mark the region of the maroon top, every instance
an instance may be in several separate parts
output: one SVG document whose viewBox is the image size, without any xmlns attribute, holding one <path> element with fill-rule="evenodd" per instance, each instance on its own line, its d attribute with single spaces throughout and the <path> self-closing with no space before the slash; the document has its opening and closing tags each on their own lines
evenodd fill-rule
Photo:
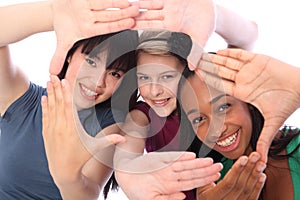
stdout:
<svg viewBox="0 0 300 200">
<path fill-rule="evenodd" d="M 135 107 L 135 109 L 142 111 L 147 117 L 149 121 L 150 125 L 150 129 L 148 134 L 148 138 L 146 140 L 146 152 L 161 151 L 179 151 L 179 136 L 178 132 L 180 123 L 178 115 L 171 115 L 167 117 L 162 117 L 158 116 L 155 112 L 147 103 L 143 102 L 139 102 Z M 194 193 L 191 189 L 191 191 L 185 191 L 186 199 L 184 200 L 195 200 L 196 198 Z"/>
</svg>

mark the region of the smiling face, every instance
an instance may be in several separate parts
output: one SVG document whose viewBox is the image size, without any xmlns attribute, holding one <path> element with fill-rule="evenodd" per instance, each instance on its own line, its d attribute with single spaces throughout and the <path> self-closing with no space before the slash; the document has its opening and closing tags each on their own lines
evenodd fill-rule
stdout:
<svg viewBox="0 0 300 200">
<path fill-rule="evenodd" d="M 243 155 L 248 151 L 252 130 L 252 123 L 249 109 L 247 104 L 237 99 L 222 92 L 213 89 L 207 86 L 197 75 L 194 75 L 189 77 L 187 82 L 183 85 L 180 98 L 181 98 L 183 108 L 199 139 L 207 145 L 220 153 L 226 157 L 231 159 L 235 159 Z"/>
<path fill-rule="evenodd" d="M 143 52 L 139 53 L 138 61 L 137 74 L 138 86 L 140 94 L 143 98 L 159 116 L 164 117 L 169 116 L 176 108 L 176 96 L 178 85 L 182 72 L 184 68 L 183 64 L 174 56 L 162 55 L 153 55 Z"/>
<path fill-rule="evenodd" d="M 88 108 L 105 101 L 109 99 L 114 91 L 117 87 L 123 75 L 123 72 L 115 69 L 106 69 L 106 52 L 101 53 L 96 56 L 91 57 L 81 52 L 81 48 L 78 48 L 75 52 L 72 57 L 69 58 L 69 67 L 65 77 L 70 83 L 73 90 L 73 94 L 74 102 L 78 110 Z"/>
</svg>

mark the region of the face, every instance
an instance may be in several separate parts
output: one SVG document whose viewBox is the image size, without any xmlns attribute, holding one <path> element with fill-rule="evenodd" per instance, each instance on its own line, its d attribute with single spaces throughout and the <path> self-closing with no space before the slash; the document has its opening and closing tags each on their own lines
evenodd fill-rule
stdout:
<svg viewBox="0 0 300 200">
<path fill-rule="evenodd" d="M 74 102 L 78 110 L 89 108 L 97 104 L 105 101 L 111 97 L 114 91 L 117 87 L 124 72 L 113 69 L 106 70 L 106 53 L 101 53 L 94 57 L 89 57 L 89 55 L 82 54 L 80 48 L 76 50 L 76 51 L 70 59 L 69 57 L 69 65 L 68 70 L 65 77 L 70 83 L 72 87 L 73 91 Z"/>
<path fill-rule="evenodd" d="M 235 159 L 245 154 L 248 149 L 252 132 L 252 122 L 247 104 L 237 99 L 222 92 L 213 89 L 209 87 L 196 75 L 188 77 L 188 81 L 183 85 L 181 96 L 182 103 L 183 108 L 199 139 L 207 145 L 220 153 L 226 157 L 231 159 Z M 190 92 L 192 88 L 194 92 Z"/>
<path fill-rule="evenodd" d="M 164 117 L 169 116 L 176 108 L 176 96 L 178 87 L 178 83 L 180 79 L 184 67 L 177 58 L 173 56 L 153 55 L 145 53 L 140 53 L 139 55 L 137 65 L 138 63 L 137 72 L 138 86 L 140 94 L 143 98 L 152 108 L 159 116 Z"/>
</svg>

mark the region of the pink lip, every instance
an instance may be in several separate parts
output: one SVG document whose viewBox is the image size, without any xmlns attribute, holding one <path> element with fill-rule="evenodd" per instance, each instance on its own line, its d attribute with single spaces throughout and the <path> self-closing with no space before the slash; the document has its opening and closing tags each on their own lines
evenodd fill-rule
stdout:
<svg viewBox="0 0 300 200">
<path fill-rule="evenodd" d="M 226 152 L 232 151 L 238 147 L 240 141 L 240 137 L 241 129 L 239 129 L 237 133 L 237 137 L 234 143 L 228 146 L 224 147 L 217 144 L 215 144 L 215 149 L 219 151 Z M 226 138 L 230 136 L 230 135 L 226 137 Z M 236 133 L 235 131 L 234 135 Z M 231 135 L 233 135 L 232 133 Z M 224 137 L 223 138 L 224 140 Z"/>
<path fill-rule="evenodd" d="M 169 102 L 169 99 L 164 99 L 162 100 L 151 100 L 152 105 L 156 106 L 157 107 L 162 107 L 166 106 Z M 158 103 L 159 102 L 161 103 Z"/>
<path fill-rule="evenodd" d="M 92 96 L 87 95 L 85 91 L 84 91 L 82 87 L 83 87 L 80 83 L 80 92 L 83 97 L 89 100 L 95 100 L 99 95 L 100 94 Z M 87 88 L 89 87 L 83 86 Z M 93 91 L 92 89 L 91 91 Z"/>
</svg>

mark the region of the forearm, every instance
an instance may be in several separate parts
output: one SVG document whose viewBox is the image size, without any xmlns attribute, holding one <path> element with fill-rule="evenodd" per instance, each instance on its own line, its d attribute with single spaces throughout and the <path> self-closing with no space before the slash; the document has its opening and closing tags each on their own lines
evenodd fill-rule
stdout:
<svg viewBox="0 0 300 200">
<path fill-rule="evenodd" d="M 39 2 L 36 2 L 20 4 L 5 6 L 0 8 L 0 18 L 5 20 L 1 20 L 0 25 L 2 27 L 0 33 L 0 46 L 4 46 L 16 42 L 36 33 L 40 32 L 44 32 L 53 30 L 52 15 L 52 1 L 43 1 Z"/>
<path fill-rule="evenodd" d="M 294 90 L 296 93 L 296 97 L 295 101 L 299 102 L 298 103 L 298 108 L 300 108 L 300 67 L 295 67 L 288 64 L 286 64 L 286 67 L 283 67 L 283 71 L 286 71 L 287 68 L 290 68 L 289 74 L 283 75 L 286 77 L 288 77 L 287 80 L 288 81 L 290 82 L 290 88 Z"/>
<path fill-rule="evenodd" d="M 58 186 L 61 193 L 63 199 L 66 200 L 79 200 L 86 199 L 93 200 L 93 199 L 97 200 L 99 197 L 101 189 L 101 186 L 94 182 L 89 179 L 83 175 L 82 175 L 77 178 L 71 181 L 67 181 L 61 182 L 56 181 L 57 186 Z"/>
<path fill-rule="evenodd" d="M 256 23 L 237 14 L 230 10 L 225 8 L 218 5 L 216 7 L 217 13 L 216 28 L 215 32 L 219 35 L 227 42 L 228 46 L 229 47 L 234 48 L 240 48 L 246 50 L 252 50 L 253 47 L 258 37 L 258 30 L 257 25 Z"/>
</svg>

